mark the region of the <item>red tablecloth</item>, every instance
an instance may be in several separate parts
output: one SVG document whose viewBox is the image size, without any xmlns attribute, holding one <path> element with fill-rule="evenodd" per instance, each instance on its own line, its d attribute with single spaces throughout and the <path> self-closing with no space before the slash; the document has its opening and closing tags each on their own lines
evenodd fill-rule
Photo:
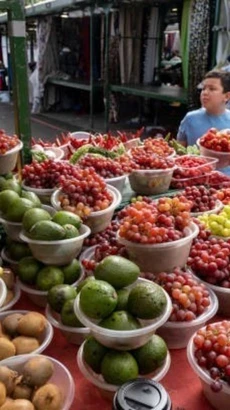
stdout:
<svg viewBox="0 0 230 410">
<path fill-rule="evenodd" d="M 171 350 L 171 365 L 168 373 L 161 382 L 166 389 L 170 396 L 173 404 L 173 410 L 212 410 L 213 408 L 207 401 L 203 395 L 199 379 L 194 373 L 190 367 L 186 355 L 186 349 Z M 54 329 L 54 337 L 50 345 L 43 353 L 53 357 L 62 362 L 70 371 L 75 381 L 76 390 L 75 395 L 71 410 L 112 410 L 112 401 L 103 397 L 100 391 L 84 378 L 80 372 L 77 365 L 76 358 L 78 346 L 68 343 L 58 329 Z M 24 309 L 37 310 L 44 314 L 44 310 L 39 308 L 35 305 L 23 295 L 13 309 Z M 216 317 L 216 321 L 220 319 Z"/>
</svg>

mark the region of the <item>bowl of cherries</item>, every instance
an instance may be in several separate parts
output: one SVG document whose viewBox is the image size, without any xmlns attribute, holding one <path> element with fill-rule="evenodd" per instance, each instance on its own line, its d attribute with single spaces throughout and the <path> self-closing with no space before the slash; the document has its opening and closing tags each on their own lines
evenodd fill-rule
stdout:
<svg viewBox="0 0 230 410">
<path fill-rule="evenodd" d="M 75 165 L 71 176 L 67 177 L 64 174 L 59 180 L 60 188 L 53 193 L 51 197 L 51 203 L 54 208 L 58 210 L 63 209 L 77 214 L 91 230 L 91 233 L 101 232 L 110 224 L 115 210 L 121 201 L 121 194 L 115 187 L 107 185 L 103 178 L 102 178 L 91 168 L 87 168 L 83 169 Z"/>
<path fill-rule="evenodd" d="M 230 392 L 230 366 L 229 362 L 230 356 L 230 351 L 229 347 L 230 341 L 230 321 L 224 320 L 219 322 L 209 324 L 199 329 L 191 338 L 187 347 L 187 356 L 190 366 L 199 378 L 203 389 L 203 392 L 207 399 L 214 408 L 218 410 L 229 410 Z"/>
<path fill-rule="evenodd" d="M 218 161 L 217 165 L 217 169 L 221 169 L 230 165 L 230 129 L 227 129 L 219 131 L 214 128 L 209 129 L 197 142 L 197 144 L 199 147 L 201 155 L 205 156 L 209 156 L 217 159 Z"/>
<path fill-rule="evenodd" d="M 163 272 L 158 275 L 156 282 L 166 290 L 171 298 L 173 308 L 170 316 L 167 322 L 162 327 L 158 329 L 158 333 L 165 341 L 169 349 L 176 349 L 185 348 L 194 332 L 202 326 L 216 314 L 218 307 L 218 300 L 214 292 L 194 276 L 190 271 L 179 268 L 176 268 L 170 273 Z"/>
<path fill-rule="evenodd" d="M 14 169 L 16 165 L 19 152 L 22 148 L 23 144 L 16 135 L 10 136 L 7 135 L 4 130 L 0 130 L 0 175 L 6 174 L 10 172 Z"/>
</svg>

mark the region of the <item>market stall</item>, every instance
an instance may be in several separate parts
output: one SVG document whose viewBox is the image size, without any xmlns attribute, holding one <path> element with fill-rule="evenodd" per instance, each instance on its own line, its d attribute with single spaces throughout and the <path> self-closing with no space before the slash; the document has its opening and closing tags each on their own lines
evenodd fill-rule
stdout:
<svg viewBox="0 0 230 410">
<path fill-rule="evenodd" d="M 0 320 L 9 310 L 24 315 L 26 310 L 42 313 L 42 323 L 46 322 L 46 330 L 40 345 L 30 348 L 30 353 L 39 351 L 65 365 L 69 382 L 61 386 L 60 377 L 54 378 L 65 400 L 64 409 L 112 409 L 112 399 L 119 386 L 131 378 L 142 376 L 161 382 L 170 396 L 174 409 L 209 410 L 213 401 L 217 409 L 225 410 L 228 402 L 229 322 L 225 320 L 229 317 L 229 220 L 229 177 L 222 174 L 221 169 L 230 163 L 230 155 L 226 147 L 229 131 L 219 132 L 222 150 L 215 150 L 216 130 L 205 134 L 199 141 L 201 156 L 197 147 L 184 148 L 175 141 L 159 138 L 141 139 L 142 129 L 136 134 L 118 132 L 114 135 L 65 135 L 52 144 L 41 140 L 32 142 L 31 153 L 34 161 L 14 170 L 22 144 L 17 137 L 9 137 L 2 131 L 0 149 L 0 206 L 2 274 L 6 281 L 0 284 Z M 9 327 L 11 351 L 1 349 L 3 364 L 17 356 L 14 337 L 33 337 L 37 332 L 19 327 L 21 316 L 13 329 L 2 322 L 3 335 Z M 99 364 L 86 359 L 86 348 L 89 334 L 94 337 L 93 343 L 103 351 Z M 157 341 L 161 347 L 161 355 L 145 362 L 142 348 Z M 195 365 L 193 350 L 205 376 L 211 380 L 202 386 L 208 399 L 204 396 Z M 115 353 L 119 357 L 114 368 L 101 364 Z M 132 364 L 116 374 L 122 356 Z M 17 349 L 25 353 L 29 345 L 18 342 Z M 123 323 L 111 324 L 110 315 L 113 323 L 118 316 L 122 317 Z M 125 291 L 127 299 L 118 299 L 119 291 Z M 206 323 L 222 322 L 218 324 L 205 328 Z M 156 343 L 152 351 L 159 353 Z M 150 296 L 157 293 L 157 300 Z"/>
</svg>

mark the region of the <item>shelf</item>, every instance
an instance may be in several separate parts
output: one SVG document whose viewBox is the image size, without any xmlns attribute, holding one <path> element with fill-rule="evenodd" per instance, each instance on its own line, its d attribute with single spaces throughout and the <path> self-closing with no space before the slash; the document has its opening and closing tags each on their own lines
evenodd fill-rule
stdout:
<svg viewBox="0 0 230 410">
<path fill-rule="evenodd" d="M 49 84 L 66 87 L 71 88 L 88 91 L 91 91 L 92 87 L 90 83 L 88 81 L 80 80 L 76 80 L 76 81 L 72 79 L 70 80 L 64 80 L 59 78 L 51 77 L 47 79 L 47 84 Z M 103 87 L 103 83 L 101 82 L 94 82 L 93 85 L 94 88 L 101 88 Z"/>
<path fill-rule="evenodd" d="M 171 102 L 175 102 L 175 101 L 179 102 L 183 104 L 187 104 L 188 95 L 186 90 L 182 88 L 174 86 L 164 86 L 166 85 L 158 86 L 153 86 L 141 84 L 110 84 L 110 91 L 119 92 L 126 94 L 130 94 L 142 97 L 154 99 L 162 101 Z"/>
</svg>

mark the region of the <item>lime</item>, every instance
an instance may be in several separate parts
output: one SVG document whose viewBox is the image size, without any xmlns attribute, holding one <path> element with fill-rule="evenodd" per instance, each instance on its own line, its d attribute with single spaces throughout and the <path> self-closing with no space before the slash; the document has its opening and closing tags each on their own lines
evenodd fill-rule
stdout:
<svg viewBox="0 0 230 410">
<path fill-rule="evenodd" d="M 65 224 L 64 226 L 63 224 L 63 228 L 64 228 L 66 233 L 65 235 L 65 239 L 74 238 L 79 236 L 80 234 L 79 235 L 79 230 L 73 225 L 69 224 Z"/>
<path fill-rule="evenodd" d="M 82 222 L 79 216 L 73 213 L 68 211 L 60 210 L 61 211 L 57 211 L 53 217 L 52 220 L 62 226 L 68 224 L 70 224 L 74 226 L 78 229 L 80 228 Z"/>
<path fill-rule="evenodd" d="M 102 360 L 107 352 L 109 350 L 100 343 L 92 336 L 91 336 L 85 341 L 83 349 L 83 358 L 84 360 L 87 364 L 94 372 L 99 374 L 101 369 L 101 364 Z"/>
<path fill-rule="evenodd" d="M 7 247 L 7 251 L 10 257 L 14 260 L 18 261 L 25 257 L 30 256 L 31 256 L 31 251 L 29 247 L 26 243 L 22 243 L 14 241 L 12 241 Z"/>
<path fill-rule="evenodd" d="M 0 211 L 4 214 L 6 213 L 8 209 L 12 208 L 13 203 L 19 199 L 20 198 L 18 194 L 15 191 L 11 190 L 6 190 L 1 192 L 0 193 Z"/>
<path fill-rule="evenodd" d="M 22 190 L 21 195 L 21 197 L 28 199 L 33 202 L 35 206 L 39 208 L 40 206 L 41 208 L 41 202 L 39 198 L 34 192 Z"/>
<path fill-rule="evenodd" d="M 32 227 L 36 223 L 40 221 L 47 220 L 51 220 L 51 217 L 49 213 L 45 210 L 44 209 L 35 207 L 26 211 L 23 217 L 22 224 L 25 231 L 29 232 Z"/>
<path fill-rule="evenodd" d="M 137 361 L 139 368 L 139 372 L 142 374 L 146 374 L 150 373 L 154 371 L 161 366 L 162 366 L 165 361 L 167 354 L 167 346 L 164 340 L 159 336 L 154 334 L 148 342 L 139 348 L 132 351 L 132 353 Z"/>
<path fill-rule="evenodd" d="M 19 262 L 18 266 L 18 270 L 17 272 L 20 280 L 24 283 L 31 285 L 35 284 L 38 273 L 41 269 L 43 265 L 41 263 L 31 256 L 30 256 L 22 258 Z"/>
<path fill-rule="evenodd" d="M 135 287 L 131 289 L 128 299 L 127 310 L 132 314 L 142 319 L 154 319 L 159 316 L 164 312 L 167 302 L 167 300 L 163 290 L 160 286 L 155 283 L 151 282 L 141 282 L 143 283 L 138 283 Z"/>
<path fill-rule="evenodd" d="M 84 285 L 80 293 L 80 306 L 84 313 L 91 318 L 96 319 L 102 319 L 110 315 L 115 308 L 117 303 L 117 295 L 115 289 L 108 283 L 104 281 L 94 279 L 90 281 Z"/>
<path fill-rule="evenodd" d="M 127 310 L 128 297 L 130 292 L 130 289 L 124 289 L 126 288 L 117 290 L 118 300 L 116 308 L 117 311 L 122 310 Z"/>
<path fill-rule="evenodd" d="M 95 277 L 93 276 L 88 276 L 88 277 L 80 282 L 77 286 L 77 292 L 78 294 L 81 290 L 89 281 L 94 280 L 95 280 Z"/>
<path fill-rule="evenodd" d="M 132 316 L 132 315 L 125 311 L 115 311 L 108 317 L 99 322 L 99 326 L 106 328 L 120 331 L 125 330 L 133 330 L 137 329 L 141 327 L 140 324 L 137 319 Z"/>
<path fill-rule="evenodd" d="M 138 365 L 135 359 L 131 353 L 124 351 L 118 351 L 112 350 L 105 354 L 101 364 L 101 372 L 106 382 L 111 384 L 120 385 L 125 383 L 130 380 L 138 377 L 139 370 Z"/>
<path fill-rule="evenodd" d="M 84 327 L 84 326 L 77 317 L 74 311 L 74 306 L 75 298 L 65 301 L 63 305 L 60 313 L 61 317 L 61 321 L 63 325 L 73 327 Z"/>
<path fill-rule="evenodd" d="M 47 266 L 43 268 L 39 271 L 37 276 L 36 285 L 38 289 L 43 291 L 47 291 L 53 287 L 53 286 L 64 283 L 64 275 L 62 271 L 62 270 L 55 266 L 50 265 L 52 266 Z"/>
<path fill-rule="evenodd" d="M 71 299 L 75 299 L 76 295 L 77 295 L 76 288 L 72 287 L 71 285 L 63 284 L 58 284 L 49 289 L 47 299 L 49 304 L 53 310 L 59 313 L 61 312 L 63 306 L 66 301 Z"/>
<path fill-rule="evenodd" d="M 16 192 L 20 197 L 21 193 L 21 187 L 20 183 L 15 180 L 17 179 L 12 178 L 10 179 L 5 179 L 5 181 L 2 185 L 2 191 L 5 190 L 12 190 Z"/>
<path fill-rule="evenodd" d="M 35 207 L 35 206 L 33 202 L 25 198 L 21 198 L 19 197 L 15 202 L 14 200 L 12 207 L 8 208 L 8 209 L 5 214 L 6 219 L 13 222 L 22 222 L 23 217 L 25 213 L 27 210 L 32 208 Z"/>
<path fill-rule="evenodd" d="M 61 267 L 62 270 L 64 274 L 64 283 L 67 284 L 72 284 L 78 280 L 80 276 L 81 272 L 81 266 L 78 260 L 77 259 L 73 259 L 71 263 L 67 265 Z"/>
<path fill-rule="evenodd" d="M 104 280 L 110 283 L 115 289 L 119 289 L 129 285 L 136 281 L 140 273 L 140 269 L 136 264 L 129 260 L 123 257 L 116 255 L 111 255 L 104 258 L 96 267 L 94 272 L 95 278 L 100 280 Z"/>
</svg>

